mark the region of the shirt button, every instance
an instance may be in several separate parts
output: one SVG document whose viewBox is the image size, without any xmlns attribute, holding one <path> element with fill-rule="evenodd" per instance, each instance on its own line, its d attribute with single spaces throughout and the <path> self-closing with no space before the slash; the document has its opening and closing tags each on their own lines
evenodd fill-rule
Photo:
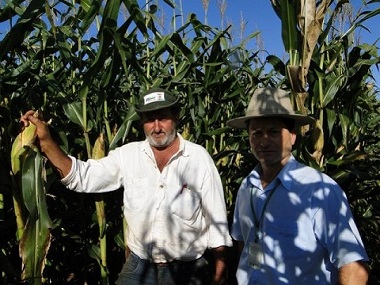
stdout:
<svg viewBox="0 0 380 285">
<path fill-rule="evenodd" d="M 164 188 L 164 184 L 163 186 L 161 183 L 160 188 Z"/>
</svg>

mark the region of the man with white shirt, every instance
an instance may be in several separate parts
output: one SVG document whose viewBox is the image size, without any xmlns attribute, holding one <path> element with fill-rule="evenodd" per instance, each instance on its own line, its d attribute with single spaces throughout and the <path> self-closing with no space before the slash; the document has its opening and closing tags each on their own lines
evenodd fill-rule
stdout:
<svg viewBox="0 0 380 285">
<path fill-rule="evenodd" d="M 29 111 L 20 119 L 26 126 L 30 122 L 35 125 L 41 150 L 61 174 L 63 185 L 76 192 L 95 193 L 112 191 L 123 187 L 124 216 L 128 224 L 126 238 L 130 253 L 120 274 L 117 284 L 139 285 L 202 284 L 226 284 L 226 262 L 225 257 L 226 247 L 232 245 L 228 230 L 225 201 L 221 180 L 211 157 L 203 147 L 185 140 L 177 131 L 179 116 L 178 98 L 166 89 L 154 88 L 144 93 L 136 108 L 142 122 L 146 140 L 126 144 L 109 152 L 108 156 L 99 160 L 82 161 L 65 154 L 53 140 L 45 122 L 33 116 L 34 111 Z M 203 255 L 208 248 L 213 252 L 215 267 L 210 270 Z"/>
</svg>

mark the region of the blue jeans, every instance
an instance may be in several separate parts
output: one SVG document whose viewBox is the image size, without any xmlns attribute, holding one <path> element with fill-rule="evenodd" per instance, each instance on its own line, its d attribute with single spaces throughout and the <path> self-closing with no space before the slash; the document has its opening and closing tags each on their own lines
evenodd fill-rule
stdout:
<svg viewBox="0 0 380 285">
<path fill-rule="evenodd" d="M 194 261 L 186 262 L 180 261 L 176 261 L 164 264 L 156 264 L 140 258 L 131 251 L 121 271 L 118 279 L 116 282 L 117 285 L 208 285 L 211 281 L 211 273 L 208 267 L 208 263 L 204 257 L 202 257 Z"/>
</svg>

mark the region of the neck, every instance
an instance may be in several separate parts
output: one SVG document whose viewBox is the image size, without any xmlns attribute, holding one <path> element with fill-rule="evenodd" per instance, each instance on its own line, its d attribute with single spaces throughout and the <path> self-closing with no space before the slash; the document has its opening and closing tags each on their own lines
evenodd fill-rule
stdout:
<svg viewBox="0 0 380 285">
<path fill-rule="evenodd" d="M 260 176 L 261 183 L 263 188 L 267 188 L 265 187 L 270 184 L 277 176 L 281 169 L 276 169 L 270 168 L 272 169 L 264 168 L 262 166 L 262 172 Z"/>
<path fill-rule="evenodd" d="M 179 150 L 179 144 L 180 142 L 178 136 L 176 136 L 172 143 L 165 147 L 161 148 L 151 147 L 156 161 L 156 163 L 160 171 L 161 172 L 175 153 Z"/>
<path fill-rule="evenodd" d="M 261 171 L 260 178 L 263 189 L 273 181 L 277 176 L 284 166 L 288 161 L 290 157 L 290 156 L 285 158 L 276 164 L 270 165 L 266 165 L 265 163 L 261 163 L 260 165 L 261 167 Z"/>
</svg>

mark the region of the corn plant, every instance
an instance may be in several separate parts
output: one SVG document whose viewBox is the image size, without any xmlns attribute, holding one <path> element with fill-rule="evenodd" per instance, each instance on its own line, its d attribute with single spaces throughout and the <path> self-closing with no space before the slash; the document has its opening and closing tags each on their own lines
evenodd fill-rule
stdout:
<svg viewBox="0 0 380 285">
<path fill-rule="evenodd" d="M 20 253 L 22 260 L 21 280 L 37 284 L 43 284 L 42 274 L 45 264 L 45 259 L 51 240 L 50 227 L 51 229 L 51 221 L 47 210 L 46 195 L 44 184 L 47 175 L 43 175 L 43 158 L 34 144 L 36 127 L 30 123 L 16 138 L 12 145 L 11 158 L 13 178 L 14 198 L 14 207 L 16 215 L 17 229 L 17 236 L 20 241 Z"/>
</svg>

